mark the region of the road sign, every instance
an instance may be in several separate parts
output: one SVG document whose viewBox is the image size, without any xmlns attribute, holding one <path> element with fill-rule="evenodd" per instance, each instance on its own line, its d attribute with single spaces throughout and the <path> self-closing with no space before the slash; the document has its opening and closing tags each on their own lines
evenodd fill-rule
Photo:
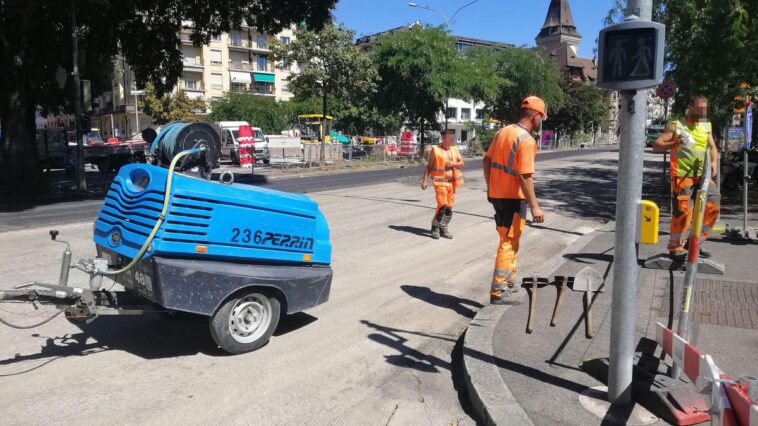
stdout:
<svg viewBox="0 0 758 426">
<path fill-rule="evenodd" d="M 753 116 L 753 109 L 752 105 L 750 106 L 746 106 L 745 134 L 745 146 L 747 150 L 750 150 L 752 146 L 752 138 Z"/>
<path fill-rule="evenodd" d="M 659 85 L 656 91 L 657 96 L 662 99 L 669 99 L 675 96 L 676 92 L 676 88 L 674 84 L 670 81 L 666 81 Z"/>
<path fill-rule="evenodd" d="M 665 41 L 665 25 L 656 22 L 641 20 L 637 18 L 631 18 L 624 22 L 601 30 L 599 41 L 598 86 L 606 89 L 623 91 L 643 89 L 653 87 L 663 82 L 664 45 Z"/>
</svg>

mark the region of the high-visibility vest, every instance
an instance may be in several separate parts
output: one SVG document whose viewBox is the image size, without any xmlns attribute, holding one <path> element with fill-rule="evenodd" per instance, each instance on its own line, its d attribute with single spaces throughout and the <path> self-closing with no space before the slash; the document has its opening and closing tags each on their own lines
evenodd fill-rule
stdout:
<svg viewBox="0 0 758 426">
<path fill-rule="evenodd" d="M 446 183 L 450 183 L 455 187 L 460 187 L 465 183 L 460 169 L 454 168 L 445 168 L 445 162 L 457 162 L 462 161 L 462 157 L 457 147 L 451 146 L 447 151 L 435 145 L 430 152 L 430 156 L 434 158 L 430 174 L 434 185 L 442 185 Z"/>
<path fill-rule="evenodd" d="M 521 181 L 520 176 L 522 171 L 518 169 L 516 158 L 520 144 L 525 143 L 529 140 L 533 140 L 529 132 L 522 127 L 514 124 L 505 127 L 500 130 L 493 139 L 490 176 L 488 197 L 502 199 L 526 199 L 521 189 Z"/>
<path fill-rule="evenodd" d="M 704 171 L 704 163 L 708 146 L 709 135 L 712 131 L 712 127 L 710 122 L 697 122 L 692 125 L 679 121 L 672 121 L 672 124 L 676 126 L 675 138 L 679 140 L 684 140 L 685 143 L 680 144 L 671 150 L 670 167 L 672 177 L 700 177 Z M 685 144 L 689 138 L 688 146 Z"/>
</svg>

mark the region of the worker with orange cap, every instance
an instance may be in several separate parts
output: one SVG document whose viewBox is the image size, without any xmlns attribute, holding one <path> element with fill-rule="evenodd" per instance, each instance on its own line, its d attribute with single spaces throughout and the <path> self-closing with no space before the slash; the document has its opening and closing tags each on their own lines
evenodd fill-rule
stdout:
<svg viewBox="0 0 758 426">
<path fill-rule="evenodd" d="M 455 131 L 451 129 L 442 132 L 442 138 L 439 146 L 434 146 L 429 153 L 429 158 L 427 166 L 424 170 L 421 186 L 424 191 L 427 187 L 427 176 L 431 176 L 435 191 L 436 209 L 432 220 L 431 235 L 433 239 L 445 238 L 452 240 L 453 236 L 449 231 L 448 226 L 452 218 L 452 209 L 454 205 L 456 189 L 464 184 L 461 170 L 464 166 L 463 158 L 455 144 Z"/>
<path fill-rule="evenodd" d="M 499 243 L 491 286 L 490 299 L 491 304 L 503 304 L 509 301 L 511 294 L 518 292 L 521 286 L 517 284 L 517 264 L 516 257 L 519 247 L 519 241 L 527 216 L 527 205 L 531 210 L 533 222 L 541 224 L 544 220 L 544 215 L 539 206 L 534 190 L 533 175 L 535 171 L 534 162 L 536 155 L 536 142 L 531 134 L 547 116 L 545 101 L 535 96 L 529 96 L 522 102 L 519 122 L 500 129 L 495 136 L 483 161 L 484 175 L 487 188 L 488 199 L 495 209 L 495 220 L 499 239 Z"/>
</svg>

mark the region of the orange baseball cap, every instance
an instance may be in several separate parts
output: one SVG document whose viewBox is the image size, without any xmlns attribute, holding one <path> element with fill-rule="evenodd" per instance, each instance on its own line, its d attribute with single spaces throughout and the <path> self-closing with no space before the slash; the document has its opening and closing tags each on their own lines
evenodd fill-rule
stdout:
<svg viewBox="0 0 758 426">
<path fill-rule="evenodd" d="M 541 98 L 534 96 L 530 96 L 525 98 L 521 106 L 523 108 L 530 109 L 536 111 L 541 114 L 545 118 L 547 118 L 547 109 L 545 103 Z"/>
</svg>

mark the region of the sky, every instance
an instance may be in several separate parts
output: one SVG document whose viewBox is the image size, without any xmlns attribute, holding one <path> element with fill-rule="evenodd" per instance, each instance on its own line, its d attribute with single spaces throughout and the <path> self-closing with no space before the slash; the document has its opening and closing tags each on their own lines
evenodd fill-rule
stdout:
<svg viewBox="0 0 758 426">
<path fill-rule="evenodd" d="M 529 46 L 535 46 L 534 39 L 544 23 L 550 0 L 479 0 L 458 12 L 452 24 L 453 34 L 462 36 Z M 338 23 L 344 23 L 346 27 L 355 31 L 357 36 L 372 34 L 409 24 L 417 20 L 435 26 L 444 24 L 444 19 L 440 14 L 419 8 L 412 8 L 407 5 L 408 0 L 339 0 L 334 14 Z M 612 4 L 613 0 L 571 0 L 570 4 L 577 29 L 583 38 L 579 48 L 581 57 L 592 57 L 596 38 L 603 26 L 602 21 Z M 439 10 L 449 17 L 459 8 L 472 0 L 414 0 L 417 4 Z"/>
</svg>

